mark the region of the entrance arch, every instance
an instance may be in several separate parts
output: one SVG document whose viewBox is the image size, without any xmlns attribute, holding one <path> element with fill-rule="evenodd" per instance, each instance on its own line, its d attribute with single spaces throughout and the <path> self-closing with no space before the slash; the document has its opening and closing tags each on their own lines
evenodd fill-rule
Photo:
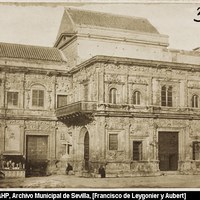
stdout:
<svg viewBox="0 0 200 200">
<path fill-rule="evenodd" d="M 83 160 L 83 166 L 84 170 L 89 170 L 89 166 L 90 152 L 90 148 L 89 133 L 86 127 L 84 127 L 80 130 L 79 141 L 79 148 L 80 152 L 81 160 Z"/>
<path fill-rule="evenodd" d="M 89 135 L 88 130 L 85 134 L 84 141 L 84 156 L 85 166 L 85 170 L 89 170 Z"/>
</svg>

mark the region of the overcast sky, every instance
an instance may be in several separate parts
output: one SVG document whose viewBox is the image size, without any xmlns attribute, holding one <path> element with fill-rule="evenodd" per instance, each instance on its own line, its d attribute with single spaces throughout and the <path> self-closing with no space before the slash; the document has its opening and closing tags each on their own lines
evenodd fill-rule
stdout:
<svg viewBox="0 0 200 200">
<path fill-rule="evenodd" d="M 169 37 L 170 48 L 190 50 L 200 46 L 200 22 L 194 22 L 193 18 L 200 20 L 200 15 L 198 16 L 197 8 L 200 7 L 200 4 L 160 4 L 120 4 L 94 4 L 90 3 L 82 4 L 72 4 L 68 3 L 64 4 L 57 4 L 53 6 L 50 4 L 43 4 L 43 6 L 28 4 L 26 6 L 13 4 L 8 5 L 0 4 L 0 42 L 4 42 L 36 45 L 45 46 L 53 46 L 59 27 L 64 10 L 64 6 L 77 7 L 84 9 L 115 13 L 118 14 L 128 15 L 147 18 L 157 29 L 162 34 L 168 35 Z"/>
</svg>

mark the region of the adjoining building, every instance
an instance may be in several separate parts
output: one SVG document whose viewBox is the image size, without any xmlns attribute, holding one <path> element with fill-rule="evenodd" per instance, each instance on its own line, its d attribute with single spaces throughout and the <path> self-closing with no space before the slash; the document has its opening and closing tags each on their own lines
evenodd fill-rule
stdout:
<svg viewBox="0 0 200 200">
<path fill-rule="evenodd" d="M 67 8 L 64 12 L 57 38 L 55 44 L 52 48 L 0 43 L 0 65 L 1 69 L 0 82 L 1 97 L 0 98 L 1 138 L 0 150 L 6 161 L 11 160 L 16 163 L 24 163 L 28 175 L 34 175 L 41 172 L 64 173 L 66 164 L 70 162 L 75 173 L 81 175 L 88 173 L 96 175 L 101 164 L 105 166 L 107 176 L 121 176 L 154 175 L 169 171 L 182 174 L 199 173 L 200 169 L 200 111 L 199 107 L 200 87 L 200 54 L 198 50 L 186 51 L 168 49 L 168 37 L 159 33 L 147 19 Z"/>
</svg>

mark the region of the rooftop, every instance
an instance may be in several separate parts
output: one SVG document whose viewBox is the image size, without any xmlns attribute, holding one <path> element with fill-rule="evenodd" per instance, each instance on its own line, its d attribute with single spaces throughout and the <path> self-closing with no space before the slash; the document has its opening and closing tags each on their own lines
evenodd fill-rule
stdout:
<svg viewBox="0 0 200 200">
<path fill-rule="evenodd" d="M 26 59 L 39 60 L 48 61 L 63 62 L 65 61 L 62 55 L 62 54 L 57 48 L 49 47 L 34 46 L 17 44 L 5 43 L 0 43 L 0 58 L 9 58 Z"/>
<path fill-rule="evenodd" d="M 92 11 L 84 10 L 73 8 L 66 8 L 64 12 L 57 38 L 62 34 L 65 33 L 75 33 L 76 31 L 77 26 L 84 25 L 91 27 L 98 27 L 116 29 L 141 32 L 145 33 L 160 34 L 157 30 L 148 20 L 144 18 L 136 17 L 121 15 L 107 13 Z"/>
</svg>

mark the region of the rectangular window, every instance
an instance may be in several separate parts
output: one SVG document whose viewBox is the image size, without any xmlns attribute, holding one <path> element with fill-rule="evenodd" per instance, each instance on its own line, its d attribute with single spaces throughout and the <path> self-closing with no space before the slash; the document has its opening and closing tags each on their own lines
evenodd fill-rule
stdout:
<svg viewBox="0 0 200 200">
<path fill-rule="evenodd" d="M 193 160 L 200 160 L 200 142 L 195 141 L 194 143 L 193 141 Z"/>
<path fill-rule="evenodd" d="M 72 153 L 72 146 L 73 145 L 69 144 L 68 145 L 67 151 L 68 155 L 71 155 Z"/>
<path fill-rule="evenodd" d="M 67 105 L 67 95 L 57 95 L 57 108 L 62 107 L 66 105 Z"/>
<path fill-rule="evenodd" d="M 109 134 L 109 150 L 118 150 L 118 134 Z"/>
<path fill-rule="evenodd" d="M 172 100 L 173 96 L 172 98 L 173 95 L 172 90 L 172 86 L 163 86 L 161 89 L 161 106 L 165 106 L 172 107 Z"/>
<path fill-rule="evenodd" d="M 42 90 L 33 90 L 32 93 L 32 106 L 43 107 L 44 105 L 44 91 Z"/>
<path fill-rule="evenodd" d="M 8 92 L 7 95 L 7 104 L 11 106 L 18 106 L 18 92 Z"/>
<path fill-rule="evenodd" d="M 133 160 L 138 160 L 136 161 L 142 160 L 142 141 L 133 141 Z"/>
<path fill-rule="evenodd" d="M 88 84 L 85 84 L 84 87 L 84 100 L 87 101 L 88 101 L 88 96 L 89 94 L 88 91 L 89 93 L 88 88 L 89 90 Z"/>
</svg>

